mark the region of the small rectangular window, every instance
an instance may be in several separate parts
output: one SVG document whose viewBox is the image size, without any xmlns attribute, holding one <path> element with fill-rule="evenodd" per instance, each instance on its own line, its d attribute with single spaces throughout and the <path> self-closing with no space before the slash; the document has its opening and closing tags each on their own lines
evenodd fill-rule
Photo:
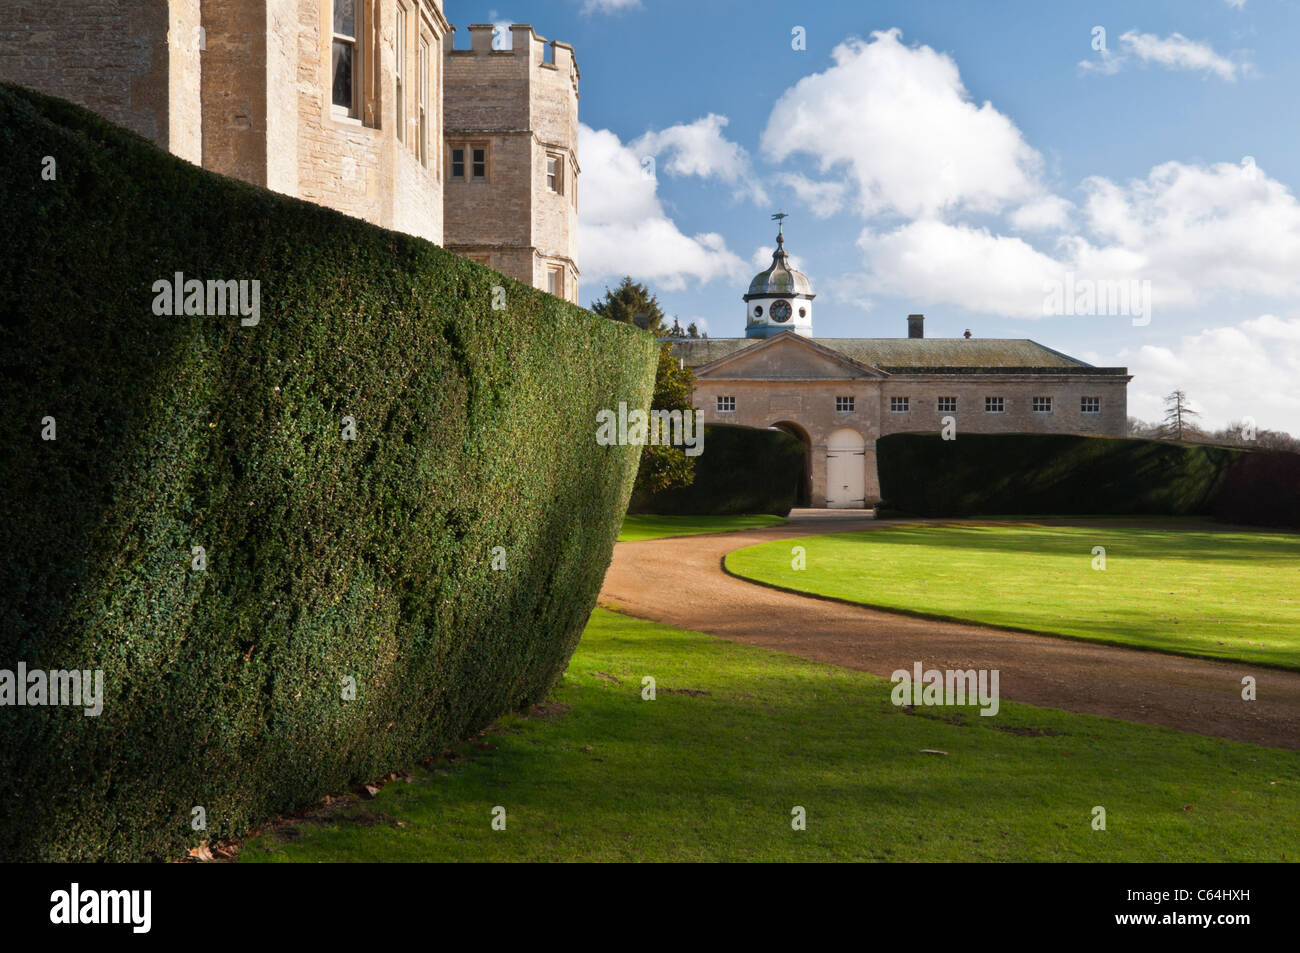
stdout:
<svg viewBox="0 0 1300 953">
<path fill-rule="evenodd" d="M 547 273 L 547 289 L 550 294 L 563 298 L 564 290 L 563 269 L 559 267 L 550 267 Z"/>
<path fill-rule="evenodd" d="M 855 408 L 855 397 L 851 396 L 837 396 L 835 399 L 835 406 L 836 412 L 843 413 L 854 412 Z"/>
<path fill-rule="evenodd" d="M 474 179 L 479 180 L 486 179 L 487 171 L 487 150 L 483 147 L 474 147 L 472 150 L 472 175 Z"/>
<path fill-rule="evenodd" d="M 985 397 L 985 409 L 986 413 L 1004 413 L 1004 397 Z"/>
<path fill-rule="evenodd" d="M 1101 407 L 1101 401 L 1100 397 L 1088 397 L 1086 396 L 1081 398 L 1081 412 L 1087 414 L 1095 414 L 1100 413 Z"/>
<path fill-rule="evenodd" d="M 395 90 L 396 134 L 398 141 L 405 142 L 406 113 L 405 86 L 406 62 L 406 34 L 407 10 L 400 2 L 397 6 L 395 40 Z"/>
<path fill-rule="evenodd" d="M 1032 397 L 1032 411 L 1036 413 L 1052 413 L 1052 397 Z"/>
<path fill-rule="evenodd" d="M 451 175 L 453 179 L 464 179 L 466 166 L 465 159 L 465 149 L 461 148 L 453 148 L 451 151 Z"/>
<path fill-rule="evenodd" d="M 890 411 L 894 413 L 902 413 L 909 412 L 909 408 L 910 402 L 908 397 L 890 397 Z"/>
<path fill-rule="evenodd" d="M 332 104 L 345 109 L 350 116 L 356 115 L 356 82 L 361 73 L 361 65 L 358 61 L 359 16 L 354 0 L 333 0 L 332 23 Z"/>
<path fill-rule="evenodd" d="M 556 155 L 548 155 L 546 161 L 546 174 L 548 190 L 554 193 L 563 194 L 564 188 L 563 159 Z"/>
<path fill-rule="evenodd" d="M 429 114 L 430 50 L 428 42 L 422 37 L 419 44 L 418 81 L 419 86 L 418 121 L 419 126 L 418 137 L 419 158 L 423 166 L 428 166 L 429 124 Z"/>
<path fill-rule="evenodd" d="M 736 398 L 733 396 L 718 396 L 716 399 L 716 410 L 720 413 L 733 413 L 736 409 Z"/>
<path fill-rule="evenodd" d="M 957 397 L 937 397 L 937 413 L 955 413 L 957 410 Z"/>
</svg>

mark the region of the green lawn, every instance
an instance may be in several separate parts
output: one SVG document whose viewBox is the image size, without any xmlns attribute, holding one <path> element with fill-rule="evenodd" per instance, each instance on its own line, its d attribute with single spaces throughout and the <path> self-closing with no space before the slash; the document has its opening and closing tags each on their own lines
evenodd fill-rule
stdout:
<svg viewBox="0 0 1300 953">
<path fill-rule="evenodd" d="M 785 518 L 767 514 L 752 515 L 710 516 L 679 516 L 627 515 L 618 537 L 618 541 L 636 541 L 668 537 L 732 531 L 778 525 L 787 522 Z"/>
<path fill-rule="evenodd" d="M 1124 645 L 1300 669 L 1300 534 L 1212 531 L 1202 524 L 1171 521 L 1159 528 L 1100 525 L 1045 526 L 1029 524 L 905 525 L 867 532 L 793 539 L 741 549 L 726 556 L 726 567 L 738 575 L 787 588 L 883 607 Z M 806 548 L 806 570 L 791 569 L 793 546 Z M 1092 569 L 1096 545 L 1105 548 L 1106 570 Z"/>
<path fill-rule="evenodd" d="M 1005 702 L 996 717 L 981 717 L 969 709 L 918 709 L 911 715 L 891 704 L 885 679 L 597 610 L 546 714 L 504 719 L 489 736 L 459 747 L 460 756 L 384 786 L 378 797 L 246 842 L 238 858 L 249 861 L 623 860 L 943 860 L 1218 861 L 1295 860 L 1300 854 L 1300 767 L 1293 753 Z M 641 700 L 641 678 L 657 679 L 657 699 Z M 806 808 L 807 830 L 791 830 L 791 810 Z M 1106 809 L 1107 830 L 1090 828 L 1095 805 Z M 490 828 L 495 806 L 506 808 L 506 830 Z"/>
</svg>

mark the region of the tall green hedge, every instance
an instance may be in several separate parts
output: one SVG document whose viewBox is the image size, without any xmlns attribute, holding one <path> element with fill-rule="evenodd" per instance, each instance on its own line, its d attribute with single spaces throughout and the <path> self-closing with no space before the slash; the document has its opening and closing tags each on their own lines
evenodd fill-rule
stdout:
<svg viewBox="0 0 1300 953">
<path fill-rule="evenodd" d="M 649 404 L 657 348 L 651 335 L 604 320 L 417 239 L 202 171 L 68 103 L 0 85 L 0 313 L 6 315 L 0 339 L 0 669 L 103 669 L 105 702 L 99 718 L 68 707 L 0 707 L 0 859 L 152 859 L 244 831 L 259 821 L 437 751 L 510 709 L 542 699 L 565 667 L 594 603 L 635 477 L 637 448 L 595 445 L 597 410 Z M 180 272 L 193 279 L 259 279 L 261 323 L 245 328 L 237 317 L 154 316 L 152 283 Z M 54 417 L 57 439 L 42 440 L 43 418 Z M 355 418 L 355 440 L 342 440 L 344 416 Z M 205 809 L 207 830 L 193 830 L 194 807 Z M 193 569 L 195 546 L 206 549 L 206 570 Z M 505 287 L 505 310 L 493 309 L 496 285 Z"/>
<path fill-rule="evenodd" d="M 694 481 L 690 486 L 668 489 L 653 494 L 637 492 L 631 501 L 628 512 L 668 515 L 788 514 L 795 501 L 806 452 L 805 444 L 783 431 L 709 423 L 705 427 L 703 452 L 695 458 Z"/>
<path fill-rule="evenodd" d="M 887 510 L 920 516 L 1025 515 L 1214 515 L 1231 521 L 1279 526 L 1300 526 L 1300 455 L 1141 439 L 1061 435 L 999 435 L 965 434 L 947 442 L 937 434 L 893 434 L 877 440 L 878 466 L 883 504 Z"/>
</svg>

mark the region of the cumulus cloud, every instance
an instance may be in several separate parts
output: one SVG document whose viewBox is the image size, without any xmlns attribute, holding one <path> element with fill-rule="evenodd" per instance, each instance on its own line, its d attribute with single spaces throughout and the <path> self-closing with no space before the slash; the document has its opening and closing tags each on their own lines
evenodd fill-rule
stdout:
<svg viewBox="0 0 1300 953">
<path fill-rule="evenodd" d="M 818 218 L 827 218 L 841 210 L 848 196 L 849 187 L 843 181 L 816 181 L 797 173 L 783 173 L 777 176 L 777 181 L 789 188 L 795 193 L 796 198 Z"/>
<path fill-rule="evenodd" d="M 1173 70 L 1198 71 L 1212 74 L 1231 83 L 1247 68 L 1245 63 L 1236 63 L 1214 51 L 1210 44 L 1192 40 L 1177 32 L 1163 38 L 1153 34 L 1130 30 L 1120 35 L 1121 52 L 1102 50 L 1097 58 L 1081 61 L 1079 66 L 1086 71 L 1113 74 L 1118 72 L 1132 59 Z"/>
<path fill-rule="evenodd" d="M 922 301 L 951 304 L 979 311 L 1031 318 L 1044 316 L 1044 282 L 1063 278 L 1067 265 L 1039 251 L 1020 238 L 992 234 L 988 229 L 948 224 L 932 219 L 913 222 L 885 234 L 864 230 L 857 241 L 869 269 L 865 286 L 877 292 Z"/>
<path fill-rule="evenodd" d="M 1083 183 L 1088 196 L 1084 209 L 1088 229 L 1107 247 L 1129 251 L 1154 283 L 1164 284 L 1171 300 L 1193 303 L 1200 291 L 1213 289 L 1256 293 L 1280 297 L 1300 294 L 1300 204 L 1287 188 L 1248 159 L 1239 164 L 1225 162 L 1209 165 L 1168 162 L 1153 168 L 1147 178 L 1121 185 L 1100 177 L 1091 177 Z"/>
<path fill-rule="evenodd" d="M 1040 155 L 1027 144 L 1013 122 L 988 103 L 973 103 L 951 58 L 926 46 L 904 46 L 899 29 L 873 33 L 870 41 L 850 40 L 834 48 L 832 68 L 806 77 L 784 93 L 771 112 L 760 143 L 766 157 L 778 163 L 800 153 L 817 159 L 822 173 L 843 169 L 856 187 L 858 205 L 863 214 L 894 213 L 917 219 L 954 211 L 998 212 L 1010 205 L 1021 205 L 1042 195 Z"/>
<path fill-rule="evenodd" d="M 1300 392 L 1296 392 L 1295 381 L 1300 378 L 1300 318 L 1284 318 L 1269 314 L 1253 319 L 1207 329 L 1182 337 L 1174 347 L 1148 346 L 1119 352 L 1112 363 L 1128 367 L 1134 378 L 1129 391 L 1129 414 L 1149 421 L 1163 417 L 1163 397 L 1175 389 L 1185 389 L 1194 408 L 1202 414 L 1201 424 L 1212 429 L 1252 416 L 1259 427 L 1300 434 Z"/>
<path fill-rule="evenodd" d="M 583 159 L 582 200 L 579 204 L 579 241 L 584 283 L 615 279 L 625 274 L 653 283 L 657 290 L 680 290 L 691 280 L 706 282 L 717 279 L 743 280 L 745 261 L 727 249 L 724 239 L 714 232 L 685 236 L 666 213 L 658 197 L 656 179 L 642 167 L 641 154 L 621 142 L 617 135 L 608 130 L 595 130 L 579 124 L 579 149 Z"/>
<path fill-rule="evenodd" d="M 615 13 L 641 7 L 641 0 L 584 0 L 581 12 L 585 14 L 598 13 Z"/>
<path fill-rule="evenodd" d="M 1013 211 L 1009 217 L 1010 223 L 1018 230 L 1028 232 L 1064 229 L 1069 223 L 1071 216 L 1075 209 L 1073 204 L 1060 196 L 1052 195 L 1043 195 L 1028 202 Z"/>
<path fill-rule="evenodd" d="M 736 197 L 750 199 L 759 204 L 767 204 L 767 194 L 753 172 L 748 151 L 722 134 L 729 121 L 726 116 L 710 114 L 689 124 L 678 124 L 660 131 L 649 131 L 629 144 L 629 148 L 640 154 L 655 156 L 666 173 L 676 176 L 694 176 L 706 179 L 717 179 L 733 187 Z"/>
<path fill-rule="evenodd" d="M 1044 317 L 1048 312 L 1044 301 L 1047 282 L 1084 281 L 1100 283 L 1149 282 L 1156 321 L 1166 308 L 1203 306 L 1215 293 L 1248 294 L 1287 299 L 1300 295 L 1300 201 L 1284 186 L 1250 161 L 1204 165 L 1171 162 L 1155 167 L 1146 178 L 1120 183 L 1098 176 L 1083 183 L 1086 198 L 1069 232 L 1058 234 L 1045 252 L 1021 238 L 996 234 L 988 229 L 925 218 L 889 231 L 864 230 L 858 242 L 866 265 L 867 286 L 881 292 L 1019 317 Z M 1040 214 L 1028 205 L 1011 214 L 1011 221 Z M 1067 212 L 1062 205 L 1043 215 L 1043 221 Z"/>
</svg>

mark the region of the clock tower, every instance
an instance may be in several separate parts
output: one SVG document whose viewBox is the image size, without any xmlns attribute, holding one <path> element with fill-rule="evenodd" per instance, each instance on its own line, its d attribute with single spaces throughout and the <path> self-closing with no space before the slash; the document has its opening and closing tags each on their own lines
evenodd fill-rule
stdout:
<svg viewBox="0 0 1300 953">
<path fill-rule="evenodd" d="M 746 338 L 764 338 L 773 336 L 787 330 L 793 330 L 801 336 L 812 337 L 812 301 L 815 296 L 807 276 L 789 266 L 789 257 L 784 248 L 783 224 L 784 212 L 773 216 L 779 223 L 776 249 L 770 266 L 751 280 L 748 292 L 744 297 L 747 313 Z"/>
</svg>

